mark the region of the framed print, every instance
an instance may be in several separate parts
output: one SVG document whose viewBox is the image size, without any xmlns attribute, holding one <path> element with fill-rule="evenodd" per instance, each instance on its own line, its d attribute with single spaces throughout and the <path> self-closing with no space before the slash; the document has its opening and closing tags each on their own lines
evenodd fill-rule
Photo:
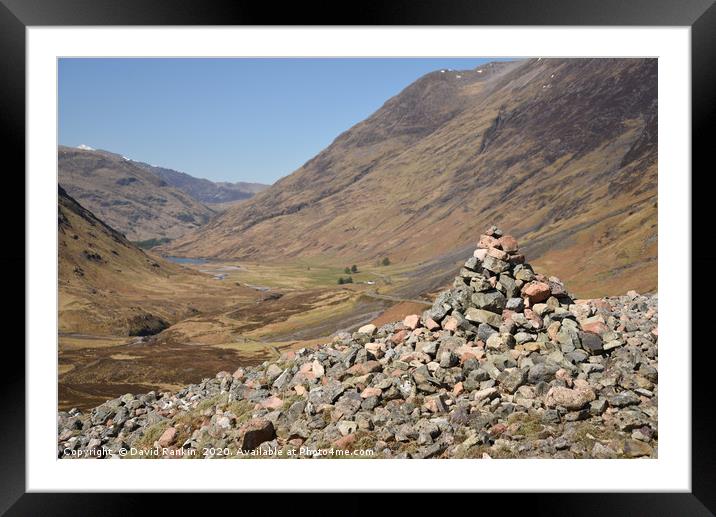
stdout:
<svg viewBox="0 0 716 517">
<path fill-rule="evenodd" d="M 692 275 L 705 278 L 713 263 L 707 245 L 694 254 L 691 208 L 708 189 L 692 189 L 692 169 L 703 163 L 713 108 L 714 8 L 710 2 L 542 3 L 408 5 L 372 7 L 349 19 L 314 19 L 309 10 L 271 16 L 254 6 L 154 3 L 148 6 L 3 2 L 3 127 L 8 155 L 16 156 L 15 191 L 25 191 L 25 238 L 15 217 L 8 220 L 10 241 L 5 268 L 26 268 L 25 348 L 7 376 L 3 507 L 12 516 L 50 507 L 59 514 L 107 513 L 107 496 L 121 513 L 133 507 L 133 492 L 418 492 L 550 492 L 530 495 L 574 513 L 710 514 L 713 446 L 709 439 L 708 412 L 708 360 L 699 360 L 692 321 L 705 321 L 707 303 L 696 303 Z M 514 498 L 533 509 L 534 499 Z"/>
</svg>

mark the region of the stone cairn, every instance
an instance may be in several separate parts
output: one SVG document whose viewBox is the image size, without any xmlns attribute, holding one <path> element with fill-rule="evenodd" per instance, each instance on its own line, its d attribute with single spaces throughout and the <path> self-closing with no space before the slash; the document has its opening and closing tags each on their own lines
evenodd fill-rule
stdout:
<svg viewBox="0 0 716 517">
<path fill-rule="evenodd" d="M 224 457 L 251 452 L 267 455 L 297 451 L 292 457 L 324 457 L 327 451 L 342 450 L 378 458 L 606 458 L 657 457 L 657 400 L 658 364 L 657 295 L 642 296 L 630 290 L 625 296 L 574 301 L 558 278 L 537 274 L 520 253 L 516 240 L 493 226 L 480 238 L 477 248 L 461 269 L 451 289 L 439 294 L 430 310 L 381 327 L 365 325 L 352 334 L 340 333 L 329 343 L 315 348 L 284 352 L 279 360 L 220 374 L 175 393 L 128 395 L 111 400 L 87 413 L 74 410 L 58 414 L 58 457 L 115 457 L 120 448 L 158 449 L 162 452 L 148 457 Z"/>
</svg>

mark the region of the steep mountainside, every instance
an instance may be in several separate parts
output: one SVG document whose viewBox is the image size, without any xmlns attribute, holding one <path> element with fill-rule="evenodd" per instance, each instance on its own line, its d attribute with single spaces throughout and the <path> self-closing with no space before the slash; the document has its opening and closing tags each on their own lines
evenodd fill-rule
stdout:
<svg viewBox="0 0 716 517">
<path fill-rule="evenodd" d="M 101 221 L 67 194 L 63 188 L 59 186 L 58 199 L 59 326 L 61 332 L 77 332 L 85 334 L 118 335 L 132 335 L 153 334 L 163 329 L 166 325 L 206 308 L 212 309 L 229 302 L 241 289 L 234 286 L 211 285 L 203 275 L 157 257 L 150 256 L 132 244 L 120 233 Z"/>
<path fill-rule="evenodd" d="M 234 183 L 226 182 L 213 182 L 207 179 L 197 178 L 185 173 L 162 167 L 154 166 L 140 162 L 133 162 L 138 166 L 144 168 L 170 185 L 186 193 L 199 202 L 207 204 L 221 204 L 244 200 L 252 197 L 270 186 L 258 183 L 238 182 Z"/>
<path fill-rule="evenodd" d="M 170 185 L 152 173 L 140 167 L 132 161 L 110 152 L 60 146 L 58 150 L 59 183 L 67 192 L 104 221 L 124 234 L 132 242 L 164 238 L 173 239 L 207 222 L 214 212 L 182 191 Z"/>
<path fill-rule="evenodd" d="M 535 261 L 569 281 L 578 295 L 592 296 L 622 292 L 626 286 L 644 291 L 656 289 L 657 137 L 657 61 L 653 59 L 534 59 L 529 61 L 490 64 L 470 71 L 438 70 L 417 80 L 364 121 L 338 136 L 333 143 L 302 167 L 253 198 L 223 213 L 204 227 L 168 245 L 169 253 L 191 256 L 275 259 L 296 256 L 336 260 L 376 260 L 388 254 L 393 262 L 432 263 L 449 279 L 457 251 L 473 245 L 473 236 L 492 220 L 513 229 Z"/>
</svg>

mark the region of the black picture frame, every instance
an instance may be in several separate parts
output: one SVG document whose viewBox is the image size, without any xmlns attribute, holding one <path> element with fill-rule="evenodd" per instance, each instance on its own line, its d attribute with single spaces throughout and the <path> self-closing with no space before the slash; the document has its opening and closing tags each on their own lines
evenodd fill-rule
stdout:
<svg viewBox="0 0 716 517">
<path fill-rule="evenodd" d="M 407 0 L 356 5 L 348 10 L 329 2 L 281 4 L 196 0 L 181 1 L 175 0 L 0 0 L 0 115 L 4 163 L 15 163 L 4 171 L 6 193 L 23 205 L 24 199 L 25 134 L 25 30 L 27 26 L 146 25 L 388 25 L 655 26 L 691 26 L 692 78 L 692 170 L 700 170 L 703 179 L 709 159 L 716 107 L 716 7 L 713 0 L 589 0 L 413 1 Z M 682 344 L 686 352 L 691 345 L 692 360 L 692 491 L 688 493 L 553 494 L 497 495 L 509 501 L 511 511 L 522 507 L 531 514 L 570 515 L 712 515 L 716 510 L 716 454 L 708 415 L 713 411 L 712 390 L 696 384 L 710 381 L 709 360 L 698 360 L 699 352 L 715 345 L 686 336 Z M 3 450 L 0 461 L 0 512 L 9 515 L 97 515 L 134 513 L 147 496 L 127 494 L 51 494 L 25 493 L 25 352 L 16 341 L 3 344 L 6 352 L 2 380 L 2 411 L 0 419 L 0 437 Z M 4 271 L 18 271 L 25 266 L 25 229 L 14 215 L 15 224 L 6 224 L 4 233 L 12 244 L 0 259 Z M 7 320 L 20 321 L 24 296 L 19 275 L 12 275 L 17 286 L 13 300 L 3 297 Z M 692 186 L 692 207 L 709 207 L 709 189 L 695 188 L 699 175 L 678 171 Z M 692 258 L 692 271 L 714 269 L 716 254 L 704 247 L 696 254 L 684 249 Z M 708 303 L 697 303 L 698 290 L 692 289 L 692 321 L 708 321 Z M 365 497 L 355 493 L 338 502 L 347 514 L 371 508 L 359 503 Z M 187 504 L 186 494 L 162 498 L 163 512 L 168 513 Z M 424 512 L 436 503 L 446 510 L 444 497 L 421 497 L 420 504 Z M 242 505 L 263 502 L 246 500 L 242 494 Z M 486 512 L 488 507 L 480 495 L 480 507 Z M 322 499 L 327 511 L 336 506 Z M 692 216 L 694 225 L 705 219 Z M 11 213 L 24 213 L 22 206 Z"/>
</svg>

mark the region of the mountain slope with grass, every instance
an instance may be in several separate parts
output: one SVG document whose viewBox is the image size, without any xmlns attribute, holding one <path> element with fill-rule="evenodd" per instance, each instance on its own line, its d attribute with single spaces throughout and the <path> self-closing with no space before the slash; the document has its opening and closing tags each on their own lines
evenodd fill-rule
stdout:
<svg viewBox="0 0 716 517">
<path fill-rule="evenodd" d="M 210 208 L 128 159 L 114 153 L 86 148 L 75 148 L 60 146 L 58 150 L 58 183 L 75 199 L 112 227 L 121 232 L 131 241 L 161 240 L 174 239 L 206 223 L 215 214 Z"/>
<path fill-rule="evenodd" d="M 566 279 L 581 297 L 620 293 L 626 286 L 642 291 L 656 290 L 657 225 L 657 61 L 653 59 L 536 59 L 484 65 L 468 71 L 437 70 L 420 78 L 384 104 L 377 112 L 337 137 L 331 145 L 294 172 L 251 199 L 225 211 L 208 224 L 172 242 L 164 251 L 178 255 L 270 260 L 298 257 L 340 262 L 376 261 L 388 255 L 392 261 L 430 269 L 436 285 L 448 281 L 460 252 L 474 245 L 474 235 L 490 221 L 512 228 L 536 262 Z"/>
<path fill-rule="evenodd" d="M 211 310 L 247 297 L 247 289 L 210 281 L 207 276 L 146 253 L 127 240 L 123 235 L 100 220 L 59 187 L 58 193 L 59 332 L 104 335 L 146 335 L 158 333 L 171 324 L 201 311 Z"/>
</svg>

